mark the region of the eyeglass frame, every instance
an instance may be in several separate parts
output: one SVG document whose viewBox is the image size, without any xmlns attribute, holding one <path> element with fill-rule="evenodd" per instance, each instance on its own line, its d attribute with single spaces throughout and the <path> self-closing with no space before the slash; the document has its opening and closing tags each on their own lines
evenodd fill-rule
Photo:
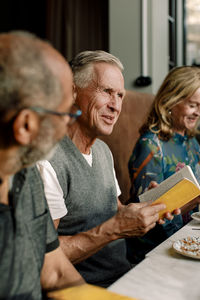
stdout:
<svg viewBox="0 0 200 300">
<path fill-rule="evenodd" d="M 41 113 L 45 113 L 54 115 L 62 117 L 65 116 L 69 116 L 69 117 L 74 119 L 75 121 L 82 113 L 82 111 L 78 109 L 77 109 L 76 113 L 64 112 L 59 112 L 43 108 L 44 107 L 34 106 L 32 107 L 28 107 L 28 109 L 29 109 L 36 112 Z"/>
</svg>

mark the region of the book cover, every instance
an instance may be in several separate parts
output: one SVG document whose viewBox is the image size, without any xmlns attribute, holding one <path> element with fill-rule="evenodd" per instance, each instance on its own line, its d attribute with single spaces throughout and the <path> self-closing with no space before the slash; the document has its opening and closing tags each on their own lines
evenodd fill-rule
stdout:
<svg viewBox="0 0 200 300">
<path fill-rule="evenodd" d="M 77 286 L 51 292 L 48 293 L 48 299 L 52 299 L 57 300 L 55 299 L 64 300 L 138 300 L 135 298 L 129 297 L 117 294 L 107 290 L 103 288 L 88 284 L 84 284 L 84 285 Z"/>
<path fill-rule="evenodd" d="M 186 166 L 165 180 L 156 187 L 144 193 L 139 196 L 140 202 L 149 201 L 149 200 L 153 201 L 152 205 L 159 203 L 166 203 L 166 209 L 160 212 L 159 216 L 162 218 L 166 211 L 172 212 L 175 208 L 180 208 L 195 198 L 200 195 L 200 187 L 190 166 Z"/>
</svg>

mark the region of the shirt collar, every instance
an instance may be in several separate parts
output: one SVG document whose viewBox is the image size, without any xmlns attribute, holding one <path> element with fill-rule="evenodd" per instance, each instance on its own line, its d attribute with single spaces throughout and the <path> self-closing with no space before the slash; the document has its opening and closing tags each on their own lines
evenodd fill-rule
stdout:
<svg viewBox="0 0 200 300">
<path fill-rule="evenodd" d="M 172 139 L 176 142 L 181 144 L 186 141 L 188 140 L 188 136 L 186 135 L 183 136 L 177 133 L 173 133 L 175 134 L 172 136 Z"/>
</svg>

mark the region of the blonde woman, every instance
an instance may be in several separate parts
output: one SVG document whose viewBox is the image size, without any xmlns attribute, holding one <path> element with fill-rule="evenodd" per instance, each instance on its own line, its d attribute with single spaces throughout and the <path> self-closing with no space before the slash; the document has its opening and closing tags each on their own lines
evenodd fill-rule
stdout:
<svg viewBox="0 0 200 300">
<path fill-rule="evenodd" d="M 151 181 L 161 182 L 185 165 L 190 165 L 198 181 L 200 182 L 200 147 L 195 137 L 196 129 L 200 114 L 200 67 L 183 66 L 172 69 L 165 79 L 157 93 L 150 113 L 146 122 L 139 131 L 141 135 L 134 149 L 129 162 L 129 171 L 132 184 L 131 189 L 131 202 L 139 202 L 138 196 L 147 189 Z M 198 198 L 196 202 L 190 209 L 190 211 L 185 214 L 175 216 L 172 221 L 168 221 L 163 225 L 158 225 L 141 239 L 137 239 L 131 240 L 128 244 L 134 245 L 134 250 L 136 261 L 142 259 L 146 253 L 179 229 L 190 220 L 190 214 L 198 209 L 197 203 Z"/>
</svg>

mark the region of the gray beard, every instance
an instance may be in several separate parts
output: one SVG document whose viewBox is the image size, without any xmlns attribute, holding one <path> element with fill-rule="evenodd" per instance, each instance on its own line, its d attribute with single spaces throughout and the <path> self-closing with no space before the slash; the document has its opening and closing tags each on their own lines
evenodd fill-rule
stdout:
<svg viewBox="0 0 200 300">
<path fill-rule="evenodd" d="M 19 163 L 21 164 L 21 168 L 27 167 L 32 165 L 36 163 L 37 161 L 45 159 L 50 159 L 53 155 L 55 153 L 56 143 L 54 136 L 55 131 L 52 124 L 49 120 L 45 119 L 42 124 L 38 137 L 33 141 L 31 145 L 20 148 L 19 153 Z"/>
<path fill-rule="evenodd" d="M 43 159 L 48 160 L 50 160 L 54 155 L 56 151 L 57 147 L 57 145 L 55 145 L 44 157 Z"/>
</svg>

